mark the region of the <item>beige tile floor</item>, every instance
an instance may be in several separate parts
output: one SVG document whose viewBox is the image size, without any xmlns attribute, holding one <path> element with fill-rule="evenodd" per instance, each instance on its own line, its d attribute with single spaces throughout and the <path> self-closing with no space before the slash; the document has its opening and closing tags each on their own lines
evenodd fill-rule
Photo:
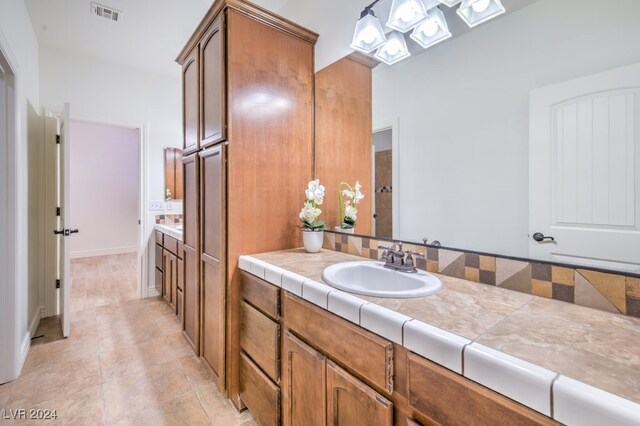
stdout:
<svg viewBox="0 0 640 426">
<path fill-rule="evenodd" d="M 16 409 L 56 410 L 57 420 L 30 421 L 39 424 L 116 425 L 255 425 L 249 412 L 240 413 L 217 391 L 212 377 L 193 353 L 180 331 L 180 324 L 167 305 L 158 298 L 137 300 L 135 274 L 135 255 L 119 255 L 83 259 L 72 262 L 73 277 L 71 335 L 63 340 L 58 317 L 43 319 L 36 334 L 45 336 L 34 340 L 20 378 L 13 382 L 0 386 L 0 423 L 21 423 L 3 419 Z"/>
</svg>

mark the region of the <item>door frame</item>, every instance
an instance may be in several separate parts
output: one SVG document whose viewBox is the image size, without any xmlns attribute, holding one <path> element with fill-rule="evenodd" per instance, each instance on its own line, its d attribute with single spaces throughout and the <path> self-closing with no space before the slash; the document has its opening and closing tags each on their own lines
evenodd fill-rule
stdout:
<svg viewBox="0 0 640 426">
<path fill-rule="evenodd" d="M 74 114 L 73 112 L 69 122 L 78 122 L 118 127 L 138 130 L 138 211 L 138 216 L 140 223 L 138 227 L 137 246 L 137 292 L 140 300 L 149 296 L 148 291 L 147 279 L 148 275 L 148 260 L 147 239 L 145 238 L 148 222 L 147 213 L 144 207 L 148 204 L 148 190 L 147 179 L 148 163 L 147 159 L 148 155 L 148 135 L 149 124 L 146 122 L 140 122 L 116 119 L 116 120 L 99 115 L 83 114 Z M 50 296 L 45 302 L 50 307 L 53 302 Z"/>
<path fill-rule="evenodd" d="M 399 212 L 399 205 L 401 197 L 399 170 L 400 157 L 399 140 L 399 134 L 400 130 L 399 117 L 374 120 L 372 127 L 372 134 L 382 131 L 391 130 L 392 134 L 392 239 L 399 239 L 401 234 Z M 375 152 L 373 152 L 373 158 L 375 163 Z M 375 194 L 370 195 L 375 199 Z M 375 176 L 371 177 L 374 181 Z"/>
<path fill-rule="evenodd" d="M 31 334 L 21 335 L 21 324 L 27 326 L 27 301 L 18 290 L 18 282 L 26 282 L 24 275 L 25 268 L 21 268 L 20 259 L 15 253 L 22 252 L 19 246 L 23 245 L 18 238 L 20 212 L 18 204 L 18 146 L 23 134 L 21 125 L 20 100 L 22 95 L 20 71 L 16 60 L 3 33 L 0 30 L 0 64 L 6 74 L 12 77 L 12 95 L 7 96 L 8 115 L 6 133 L 0 136 L 0 170 L 6 171 L 5 177 L 6 183 L 0 185 L 0 235 L 4 236 L 0 242 L 0 270 L 5 271 L 6 277 L 1 277 L 8 285 L 0 285 L 0 357 L 0 384 L 17 378 L 28 353 Z"/>
</svg>

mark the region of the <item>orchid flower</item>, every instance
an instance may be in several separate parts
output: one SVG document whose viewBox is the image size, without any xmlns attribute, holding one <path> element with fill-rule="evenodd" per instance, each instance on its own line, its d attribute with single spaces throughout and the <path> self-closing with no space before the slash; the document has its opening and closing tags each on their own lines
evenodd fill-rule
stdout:
<svg viewBox="0 0 640 426">
<path fill-rule="evenodd" d="M 323 201 L 325 190 L 324 186 L 320 184 L 319 178 L 309 182 L 305 194 L 306 198 L 304 205 L 299 214 L 299 218 L 303 223 L 302 228 L 308 230 L 324 230 L 326 226 L 325 222 L 318 219 L 322 211 L 317 207 L 323 203 Z"/>
</svg>

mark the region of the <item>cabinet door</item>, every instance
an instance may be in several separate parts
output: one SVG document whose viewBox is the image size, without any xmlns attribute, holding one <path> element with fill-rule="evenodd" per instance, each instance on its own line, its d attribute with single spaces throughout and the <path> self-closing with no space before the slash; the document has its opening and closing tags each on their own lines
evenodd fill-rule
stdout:
<svg viewBox="0 0 640 426">
<path fill-rule="evenodd" d="M 171 253 L 167 250 L 163 250 L 163 281 L 162 292 L 163 298 L 166 302 L 170 304 L 171 300 L 171 279 L 172 275 L 170 257 Z"/>
<path fill-rule="evenodd" d="M 203 37 L 200 46 L 201 121 L 200 132 L 201 142 L 199 147 L 204 148 L 221 141 L 225 139 L 226 121 L 226 105 L 225 101 L 226 95 L 225 70 L 225 46 L 224 13 L 220 13 Z"/>
<path fill-rule="evenodd" d="M 300 425 L 304 426 L 325 425 L 327 412 L 326 369 L 326 358 L 321 354 L 295 337 L 287 330 L 283 339 L 283 359 L 281 386 L 283 398 L 282 405 L 282 417 L 283 425 L 288 426 Z"/>
<path fill-rule="evenodd" d="M 184 287 L 183 292 L 184 304 L 183 308 L 184 314 L 184 319 L 183 323 L 184 333 L 196 353 L 199 353 L 200 313 L 200 301 L 198 271 L 198 254 L 195 249 L 185 244 L 184 249 Z"/>
<path fill-rule="evenodd" d="M 202 308 L 201 355 L 217 376 L 219 388 L 224 389 L 225 383 L 225 317 L 226 295 L 225 228 L 225 169 L 224 146 L 217 146 L 203 151 L 200 156 L 201 216 L 202 251 L 201 260 Z"/>
<path fill-rule="evenodd" d="M 179 258 L 177 260 L 177 289 L 182 290 L 184 289 L 184 263 L 183 258 Z M 185 255 L 181 254 L 182 257 Z"/>
<path fill-rule="evenodd" d="M 199 155 L 196 153 L 183 158 L 184 170 L 184 179 L 183 222 L 183 244 L 195 249 L 199 247 L 199 219 L 200 189 L 199 184 L 200 180 L 199 171 Z"/>
<path fill-rule="evenodd" d="M 328 424 L 344 426 L 373 425 L 381 426 L 393 424 L 393 406 L 391 402 L 332 362 L 327 360 L 327 408 Z"/>
<path fill-rule="evenodd" d="M 198 49 L 194 49 L 192 53 L 183 64 L 183 147 L 185 153 L 189 153 L 199 150 L 199 145 L 198 123 L 199 115 L 199 82 Z"/>
<path fill-rule="evenodd" d="M 177 256 L 170 253 L 169 256 L 169 261 L 171 270 L 170 285 L 170 304 L 174 310 L 174 312 L 176 311 L 177 301 L 177 281 L 178 273 Z"/>
</svg>

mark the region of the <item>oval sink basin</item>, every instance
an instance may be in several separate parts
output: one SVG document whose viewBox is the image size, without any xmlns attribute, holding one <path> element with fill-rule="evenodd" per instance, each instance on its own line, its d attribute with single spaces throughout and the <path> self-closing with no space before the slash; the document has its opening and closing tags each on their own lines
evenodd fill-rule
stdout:
<svg viewBox="0 0 640 426">
<path fill-rule="evenodd" d="M 322 277 L 327 284 L 341 290 L 358 294 L 378 297 L 395 298 L 412 298 L 426 296 L 437 293 L 442 287 L 441 281 L 433 275 L 424 271 L 419 271 L 415 273 L 398 272 L 384 267 L 382 262 L 368 261 L 357 261 L 334 264 L 324 269 Z"/>
</svg>

